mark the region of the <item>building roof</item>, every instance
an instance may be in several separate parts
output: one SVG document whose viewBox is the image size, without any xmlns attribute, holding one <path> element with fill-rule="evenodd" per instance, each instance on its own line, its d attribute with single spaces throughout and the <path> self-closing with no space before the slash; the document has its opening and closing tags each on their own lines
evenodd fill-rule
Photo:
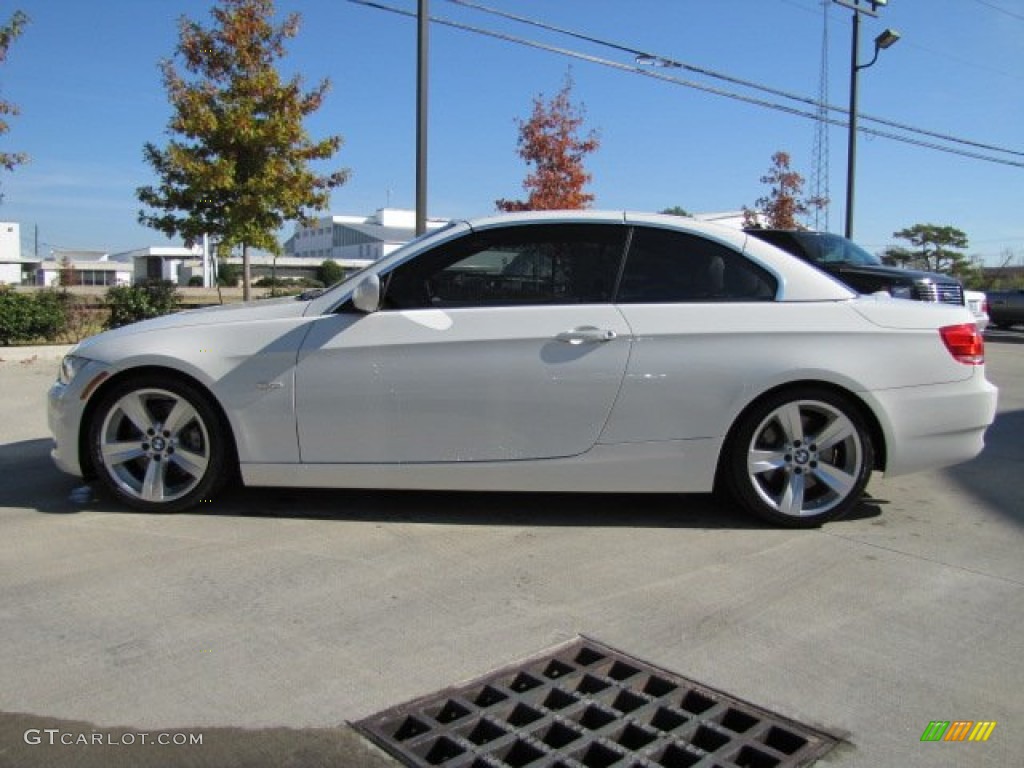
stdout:
<svg viewBox="0 0 1024 768">
<path fill-rule="evenodd" d="M 202 253 L 201 247 L 191 248 L 180 246 L 150 246 L 112 254 L 109 258 L 114 261 L 131 261 L 137 258 L 154 257 L 178 259 L 187 258 L 185 259 L 201 257 Z"/>
<path fill-rule="evenodd" d="M 53 249 L 50 253 L 50 260 L 59 262 L 66 259 L 73 262 L 86 261 L 106 261 L 109 257 L 106 251 L 92 250 L 58 249 Z"/>
</svg>

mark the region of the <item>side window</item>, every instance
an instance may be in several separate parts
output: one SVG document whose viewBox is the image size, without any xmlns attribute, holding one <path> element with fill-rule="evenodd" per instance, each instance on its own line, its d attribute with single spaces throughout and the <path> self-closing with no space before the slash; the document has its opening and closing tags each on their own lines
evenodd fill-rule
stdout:
<svg viewBox="0 0 1024 768">
<path fill-rule="evenodd" d="M 632 239 L 617 299 L 621 303 L 719 302 L 726 301 L 771 301 L 776 294 L 777 283 L 769 273 L 739 253 L 723 245 L 696 235 L 654 228 L 636 228 Z"/>
<path fill-rule="evenodd" d="M 575 225 L 552 224 L 514 226 L 474 233 L 399 265 L 388 278 L 383 305 L 385 309 L 442 308 L 544 304 L 598 303 L 610 301 L 621 262 L 627 230 L 623 225 Z"/>
</svg>

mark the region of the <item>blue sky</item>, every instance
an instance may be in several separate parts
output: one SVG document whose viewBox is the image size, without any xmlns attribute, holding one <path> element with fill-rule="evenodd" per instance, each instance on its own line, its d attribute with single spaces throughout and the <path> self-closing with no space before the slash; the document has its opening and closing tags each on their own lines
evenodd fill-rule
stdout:
<svg viewBox="0 0 1024 768">
<path fill-rule="evenodd" d="M 557 92 L 571 64 L 575 98 L 586 105 L 588 126 L 599 130 L 603 146 L 589 161 L 597 208 L 656 210 L 677 204 L 695 212 L 735 210 L 761 196 L 772 152 L 785 149 L 806 178 L 812 176 L 813 121 L 632 73 L 434 24 L 431 33 L 429 209 L 433 216 L 466 217 L 494 212 L 495 199 L 519 197 L 526 168 L 515 152 L 518 118 L 528 116 L 533 96 Z M 207 22 L 211 0 L 19 0 L 2 4 L 0 18 L 21 7 L 33 20 L 0 69 L 0 93 L 21 108 L 1 146 L 30 154 L 32 163 L 0 176 L 0 219 L 20 222 L 26 256 L 31 253 L 36 225 L 43 256 L 53 247 L 116 251 L 168 242 L 161 234 L 138 225 L 135 189 L 154 180 L 141 155 L 144 141 L 164 142 L 169 111 L 157 63 L 174 52 L 180 15 Z M 903 37 L 861 76 L 860 112 L 1024 153 L 1024 0 L 891 0 L 878 19 L 864 19 L 860 61 L 870 58 L 874 36 L 891 26 Z M 277 0 L 279 12 L 300 11 L 304 23 L 281 66 L 286 73 L 301 72 L 309 84 L 327 76 L 334 86 L 323 108 L 306 122 L 313 137 L 339 132 L 346 142 L 333 165 L 352 169 L 352 179 L 332 195 L 332 213 L 369 213 L 382 206 L 414 207 L 415 20 L 339 0 Z M 479 0 L 483 4 L 621 45 L 813 98 L 818 94 L 824 12 L 820 0 Z M 1007 249 L 1024 261 L 1024 168 L 991 163 L 863 135 L 858 144 L 856 239 L 875 252 L 894 242 L 892 232 L 917 223 L 951 224 L 967 232 L 973 253 L 994 264 Z M 631 54 L 529 27 L 444 0 L 430 0 L 432 14 L 631 65 Z M 829 2 L 829 102 L 848 105 L 851 12 Z M 845 194 L 846 129 L 830 128 L 830 230 L 842 232 Z M 658 70 L 666 74 L 775 101 L 784 101 L 681 70 Z M 380 0 L 413 11 L 416 0 Z M 1024 155 L 998 155 L 1021 162 Z"/>
</svg>

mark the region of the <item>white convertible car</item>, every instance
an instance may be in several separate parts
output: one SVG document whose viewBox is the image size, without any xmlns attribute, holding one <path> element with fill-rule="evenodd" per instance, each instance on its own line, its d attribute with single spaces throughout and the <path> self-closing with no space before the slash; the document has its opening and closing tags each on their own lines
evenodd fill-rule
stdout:
<svg viewBox="0 0 1024 768">
<path fill-rule="evenodd" d="M 966 308 L 858 295 L 814 267 L 742 232 L 670 216 L 575 211 L 508 215 L 457 223 L 428 234 L 319 295 L 177 313 L 104 333 L 81 342 L 64 360 L 48 401 L 54 460 L 66 472 L 99 479 L 119 500 L 144 511 L 176 511 L 192 507 L 238 474 L 247 486 L 275 486 L 657 493 L 723 490 L 749 511 L 783 525 L 812 526 L 839 516 L 858 501 L 873 469 L 894 475 L 961 462 L 977 455 L 995 411 L 997 391 L 985 378 L 983 340 Z"/>
</svg>

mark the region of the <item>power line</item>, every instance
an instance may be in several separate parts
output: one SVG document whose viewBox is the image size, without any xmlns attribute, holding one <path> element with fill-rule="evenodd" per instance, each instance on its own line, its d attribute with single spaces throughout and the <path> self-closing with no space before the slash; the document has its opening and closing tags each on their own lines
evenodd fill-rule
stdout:
<svg viewBox="0 0 1024 768">
<path fill-rule="evenodd" d="M 642 67 L 636 64 L 630 65 L 572 50 L 469 25 L 440 17 L 431 16 L 430 22 L 446 26 L 592 63 L 664 81 L 789 114 L 816 120 L 820 118 L 816 113 L 755 97 L 724 90 L 720 88 L 687 80 Z M 1002 158 L 974 151 L 941 145 L 936 143 L 861 125 L 857 129 L 862 133 L 974 159 L 1015 167 L 1024 168 L 1024 162 Z M 408 17 L 415 18 L 416 13 L 370 0 L 347 0 L 349 2 Z M 943 136 L 908 126 L 904 128 L 896 123 L 892 125 L 917 134 Z M 847 127 L 849 123 L 829 116 L 824 121 L 834 126 Z M 801 101 L 816 108 L 817 104 L 812 98 L 796 97 Z M 1018 155 L 1023 153 L 992 146 L 995 151 Z M 974 145 L 976 143 L 952 138 L 956 142 Z M 837 107 L 826 105 L 831 110 L 845 112 Z M 875 118 L 875 122 L 886 123 L 879 118 Z"/>
<path fill-rule="evenodd" d="M 975 0 L 975 2 L 1011 17 L 1024 21 L 1024 14 L 1020 14 L 1006 9 L 986 0 Z"/>
<path fill-rule="evenodd" d="M 814 107 L 816 111 L 827 110 L 844 114 L 848 113 L 847 109 L 815 100 L 811 98 L 699 66 L 681 62 L 670 58 L 552 25 L 486 6 L 471 0 L 447 0 L 452 3 L 516 21 L 521 23 L 562 34 L 633 55 L 646 63 L 668 68 L 683 69 L 698 74 L 791 100 Z M 982 149 L 1024 157 L 1024 151 L 1018 151 L 936 132 L 859 112 L 860 119 L 953 143 L 957 143 Z"/>
<path fill-rule="evenodd" d="M 1016 80 L 1024 80 L 1024 75 L 1011 72 L 966 58 L 954 55 L 947 50 L 941 50 L 923 45 L 904 38 L 901 42 L 901 48 L 905 46 L 917 49 L 935 57 L 947 59 L 963 67 L 967 67 L 991 74 L 994 74 Z M 795 0 L 778 0 L 782 2 L 807 13 L 818 13 L 815 9 Z M 828 12 L 833 18 L 838 18 L 842 14 L 836 7 L 832 7 Z"/>
</svg>

